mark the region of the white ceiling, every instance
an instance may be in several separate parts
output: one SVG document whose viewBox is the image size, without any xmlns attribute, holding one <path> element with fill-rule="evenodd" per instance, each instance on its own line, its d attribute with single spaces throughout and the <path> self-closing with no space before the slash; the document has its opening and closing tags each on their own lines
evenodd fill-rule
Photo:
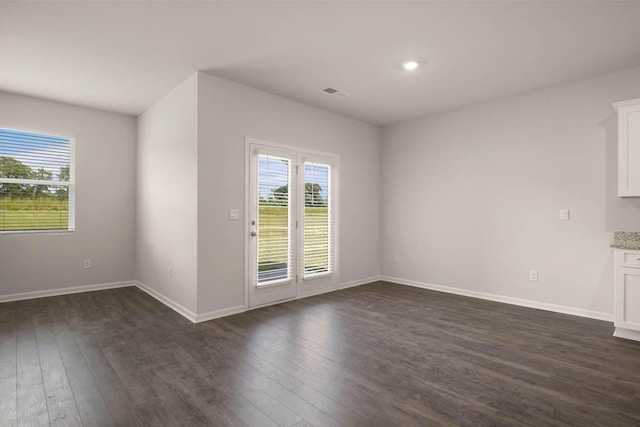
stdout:
<svg viewBox="0 0 640 427">
<path fill-rule="evenodd" d="M 163 2 L 125 3 L 0 2 L 0 89 L 137 115 L 198 69 L 279 95 L 376 124 L 383 125 L 499 97 L 640 65 L 640 2 L 491 2 L 365 3 L 295 2 L 171 3 Z M 417 58 L 424 66 L 409 74 L 400 67 L 405 58 Z M 349 92 L 351 97 L 337 98 L 320 91 L 329 86 Z"/>
</svg>

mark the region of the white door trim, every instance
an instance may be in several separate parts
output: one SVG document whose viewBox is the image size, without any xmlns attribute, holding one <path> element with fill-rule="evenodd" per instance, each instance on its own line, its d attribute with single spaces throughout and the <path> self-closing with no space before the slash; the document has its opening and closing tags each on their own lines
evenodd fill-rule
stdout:
<svg viewBox="0 0 640 427">
<path fill-rule="evenodd" d="M 245 199 L 244 212 L 245 212 L 244 237 L 244 306 L 246 310 L 258 307 L 249 307 L 249 295 L 251 278 L 249 277 L 250 265 L 250 242 L 251 222 L 250 213 L 251 203 L 250 199 L 251 161 L 251 145 L 256 144 L 275 149 L 280 149 L 299 153 L 299 158 L 302 156 L 323 157 L 332 160 L 331 164 L 335 166 L 334 176 L 335 184 L 333 188 L 334 196 L 336 203 L 334 215 L 335 215 L 335 224 L 334 231 L 335 235 L 334 254 L 334 275 L 335 286 L 329 289 L 309 292 L 300 289 L 300 284 L 304 282 L 304 277 L 301 275 L 297 284 L 298 290 L 296 297 L 291 299 L 300 299 L 317 293 L 321 293 L 339 289 L 340 277 L 339 263 L 340 209 L 339 196 L 340 198 L 339 185 L 340 157 L 336 154 L 312 149 L 308 149 L 302 146 L 295 146 L 273 142 L 251 137 L 245 137 Z M 311 278 L 307 280 L 311 282 L 319 279 Z M 303 249 L 298 245 L 297 251 L 299 252 Z M 275 304 L 286 301 L 273 302 Z M 296 179 L 300 179 L 300 174 Z M 260 305 L 265 306 L 270 304 Z"/>
</svg>

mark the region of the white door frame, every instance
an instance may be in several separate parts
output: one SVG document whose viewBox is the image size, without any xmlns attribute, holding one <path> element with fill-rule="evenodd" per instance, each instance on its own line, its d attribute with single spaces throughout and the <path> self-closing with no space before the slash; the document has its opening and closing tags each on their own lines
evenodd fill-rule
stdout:
<svg viewBox="0 0 640 427">
<path fill-rule="evenodd" d="M 244 252 L 245 257 L 244 274 L 244 305 L 246 310 L 258 308 L 337 290 L 339 282 L 339 229 L 339 210 L 340 206 L 339 199 L 339 170 L 340 157 L 335 154 L 267 141 L 255 138 L 245 137 L 245 199 Z M 304 269 L 303 262 L 296 263 L 296 268 L 299 278 L 296 284 L 297 288 L 297 296 L 292 298 L 268 303 L 253 307 L 249 306 L 250 276 L 250 251 L 252 227 L 250 223 L 251 219 L 251 203 L 250 199 L 251 193 L 251 144 L 257 144 L 269 149 L 292 151 L 299 153 L 297 162 L 306 157 L 331 159 L 331 163 L 333 167 L 332 175 L 333 183 L 333 198 L 335 202 L 334 211 L 334 226 L 333 265 L 334 269 L 331 275 L 314 278 L 304 279 Z M 304 250 L 301 244 L 300 232 L 297 239 L 296 257 L 300 260 L 304 259 L 298 255 Z M 326 278 L 330 277 L 330 281 L 323 286 L 313 286 L 322 284 L 322 277 Z M 299 174 L 298 181 L 300 178 L 304 174 Z"/>
</svg>

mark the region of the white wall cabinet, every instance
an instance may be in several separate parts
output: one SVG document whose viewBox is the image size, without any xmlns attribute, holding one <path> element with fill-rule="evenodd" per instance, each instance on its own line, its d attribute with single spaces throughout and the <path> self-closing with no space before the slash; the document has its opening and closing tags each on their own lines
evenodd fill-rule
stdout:
<svg viewBox="0 0 640 427">
<path fill-rule="evenodd" d="M 615 256 L 614 315 L 615 329 L 614 336 L 640 341 L 640 250 L 617 249 Z"/>
<path fill-rule="evenodd" d="M 640 197 L 640 99 L 615 103 L 613 106 L 618 113 L 618 197 Z"/>
</svg>

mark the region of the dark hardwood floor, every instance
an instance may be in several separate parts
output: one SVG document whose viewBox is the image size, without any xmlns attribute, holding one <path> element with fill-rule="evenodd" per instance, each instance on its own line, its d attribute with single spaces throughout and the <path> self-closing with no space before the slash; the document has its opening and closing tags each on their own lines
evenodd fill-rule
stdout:
<svg viewBox="0 0 640 427">
<path fill-rule="evenodd" d="M 504 426 L 640 426 L 640 344 L 611 337 L 612 324 L 380 282 L 261 309 L 221 319 L 194 325 L 134 287 L 0 304 L 0 425 L 118 425 L 361 426 L 436 426 L 441 425 Z"/>
</svg>

